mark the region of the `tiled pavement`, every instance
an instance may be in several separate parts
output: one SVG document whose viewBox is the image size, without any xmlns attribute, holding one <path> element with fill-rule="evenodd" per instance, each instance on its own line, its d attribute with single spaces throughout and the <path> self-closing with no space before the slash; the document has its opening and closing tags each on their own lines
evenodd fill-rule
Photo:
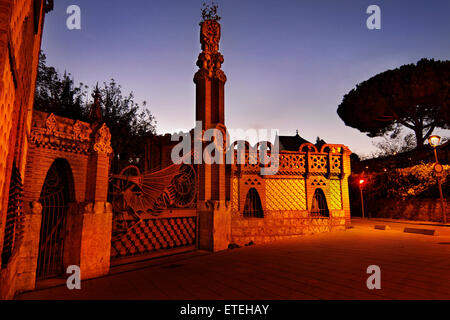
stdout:
<svg viewBox="0 0 450 320">
<path fill-rule="evenodd" d="M 83 281 L 81 290 L 68 290 L 65 285 L 22 294 L 18 299 L 196 299 L 379 299 L 450 299 L 450 233 L 442 232 L 437 236 L 430 236 L 402 233 L 399 224 L 387 231 L 375 230 L 373 222 L 356 222 L 354 228 L 344 231 L 300 237 L 264 245 L 255 245 L 212 254 L 203 252 L 195 252 L 114 268 L 111 275 L 97 279 Z M 368 290 L 366 286 L 367 275 L 366 270 L 369 265 L 378 265 L 381 269 L 381 290 Z"/>
</svg>

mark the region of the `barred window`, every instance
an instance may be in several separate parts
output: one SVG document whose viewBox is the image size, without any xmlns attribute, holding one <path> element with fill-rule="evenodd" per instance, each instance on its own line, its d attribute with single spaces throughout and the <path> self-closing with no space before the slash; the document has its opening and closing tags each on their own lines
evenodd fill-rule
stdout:
<svg viewBox="0 0 450 320">
<path fill-rule="evenodd" d="M 4 235 L 4 241 L 2 255 L 2 264 L 5 268 L 15 248 L 18 247 L 23 235 L 23 224 L 21 212 L 22 200 L 22 187 L 21 176 L 19 171 L 15 164 L 13 164 L 9 193 L 8 205 Z"/>
<path fill-rule="evenodd" d="M 251 188 L 247 194 L 246 200 L 245 202 L 243 215 L 246 217 L 263 218 L 264 216 L 263 210 L 260 197 L 256 189 L 255 188 Z"/>
<path fill-rule="evenodd" d="M 315 191 L 312 204 L 311 216 L 324 217 L 329 217 L 329 210 L 327 204 L 325 195 L 322 189 L 319 188 Z"/>
</svg>

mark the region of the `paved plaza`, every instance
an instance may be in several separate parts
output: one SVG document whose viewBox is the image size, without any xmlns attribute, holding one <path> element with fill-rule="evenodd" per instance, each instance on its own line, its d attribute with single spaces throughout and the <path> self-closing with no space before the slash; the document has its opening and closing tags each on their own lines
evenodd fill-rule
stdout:
<svg viewBox="0 0 450 320">
<path fill-rule="evenodd" d="M 114 267 L 110 275 L 97 279 L 82 281 L 82 289 L 70 291 L 64 284 L 19 295 L 18 299 L 177 299 L 209 299 L 365 299 L 450 299 L 450 227 L 427 225 L 354 220 L 352 228 L 345 231 L 304 236 L 262 245 L 257 244 L 216 253 L 197 251 L 121 266 Z M 369 290 L 365 283 L 369 276 L 366 272 L 369 265 L 378 265 L 381 269 L 381 290 Z M 436 229 L 437 236 L 403 233 L 404 226 L 417 228 Z M 373 227 L 380 224 L 391 226 L 389 230 L 377 230 Z"/>
</svg>

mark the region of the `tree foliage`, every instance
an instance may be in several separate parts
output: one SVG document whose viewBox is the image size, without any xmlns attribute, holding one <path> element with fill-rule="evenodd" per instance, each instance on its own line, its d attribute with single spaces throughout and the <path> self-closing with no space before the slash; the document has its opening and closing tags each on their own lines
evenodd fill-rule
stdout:
<svg viewBox="0 0 450 320">
<path fill-rule="evenodd" d="M 122 92 L 122 87 L 112 78 L 109 83 L 103 83 L 103 87 L 99 88 L 103 120 L 111 130 L 111 142 L 115 156 L 119 155 L 123 162 L 127 163 L 129 159 L 144 158 L 145 140 L 147 136 L 155 133 L 156 120 L 147 107 L 146 102 L 141 105 L 135 102 L 133 92 L 125 96 Z M 38 110 L 77 120 L 90 122 L 89 116 L 93 100 L 88 93 L 89 87 L 81 83 L 77 85 L 66 71 L 62 77 L 53 67 L 46 66 L 46 56 L 41 52 L 38 71 L 34 108 Z"/>
<path fill-rule="evenodd" d="M 403 132 L 402 127 L 399 125 L 394 128 L 392 132 L 388 133 L 383 136 L 381 141 L 374 142 L 373 144 L 379 151 L 372 155 L 375 157 L 380 157 L 394 155 L 410 151 L 414 149 L 416 145 L 415 137 L 413 133 L 409 133 L 405 135 L 401 133 Z"/>
<path fill-rule="evenodd" d="M 144 154 L 145 138 L 149 135 L 155 133 L 155 127 L 156 121 L 154 117 L 146 107 L 146 102 L 143 102 L 142 106 L 134 101 L 134 96 L 132 92 L 127 95 L 123 96 L 121 86 L 116 83 L 112 78 L 109 83 L 105 83 L 100 89 L 101 101 L 103 113 L 103 119 L 110 129 L 112 137 L 112 146 L 115 151 L 122 159 L 144 158 Z"/>
<path fill-rule="evenodd" d="M 86 120 L 86 100 L 88 87 L 82 84 L 76 85 L 70 73 L 65 72 L 62 76 L 58 73 L 54 67 L 46 66 L 46 57 L 44 53 L 40 52 L 34 104 L 34 109 L 41 111 L 55 114 L 64 117 L 82 120 Z"/>
<path fill-rule="evenodd" d="M 431 135 L 435 128 L 450 129 L 450 61 L 439 61 L 423 59 L 415 64 L 404 65 L 399 68 L 381 73 L 359 84 L 346 95 L 337 110 L 338 114 L 347 126 L 355 128 L 371 137 L 382 136 L 396 130 L 401 126 L 408 128 L 414 131 L 416 147 L 421 148 L 427 138 Z"/>
<path fill-rule="evenodd" d="M 410 167 L 400 168 L 378 172 L 365 173 L 353 175 L 350 184 L 357 185 L 357 181 L 362 178 L 367 181 L 365 187 L 365 197 L 373 199 L 395 199 L 418 198 L 439 198 L 439 194 L 437 186 L 437 178 L 433 168 L 435 163 L 422 163 Z M 443 190 L 445 194 L 449 192 L 449 177 L 446 173 L 441 179 Z M 450 171 L 450 165 L 443 165 L 444 172 Z"/>
</svg>

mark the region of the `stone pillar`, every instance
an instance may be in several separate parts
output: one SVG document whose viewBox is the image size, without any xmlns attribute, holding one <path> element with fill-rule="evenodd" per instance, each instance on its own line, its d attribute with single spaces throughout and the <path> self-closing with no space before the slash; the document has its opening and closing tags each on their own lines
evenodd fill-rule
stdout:
<svg viewBox="0 0 450 320">
<path fill-rule="evenodd" d="M 86 192 L 86 201 L 90 202 L 94 202 L 98 201 L 103 202 L 107 200 L 109 165 L 109 156 L 112 152 L 111 144 L 110 143 L 111 135 L 108 127 L 104 123 L 97 131 L 95 135 L 95 143 L 91 154 L 89 158 Z"/>
<path fill-rule="evenodd" d="M 200 69 L 196 73 L 194 79 L 196 86 L 196 120 L 202 123 L 202 132 L 212 129 L 217 129 L 221 131 L 224 140 L 226 140 L 226 133 L 224 113 L 224 89 L 227 79 L 225 73 L 221 70 L 221 66 L 224 61 L 223 57 L 219 50 L 221 27 L 216 19 L 207 19 L 201 22 L 200 40 L 202 47 L 202 52 L 198 58 L 197 65 Z M 231 239 L 231 213 L 229 205 L 226 201 L 226 195 L 225 148 L 221 148 L 215 152 L 221 152 L 222 163 L 216 164 L 199 164 L 199 189 L 197 210 L 199 222 L 199 248 L 214 251 L 226 249 Z M 203 143 L 203 148 L 205 148 L 207 142 Z"/>
<path fill-rule="evenodd" d="M 342 162 L 341 184 L 342 196 L 342 207 L 344 211 L 345 215 L 346 225 L 350 225 L 351 221 L 350 202 L 349 197 L 348 178 L 351 173 L 351 167 L 350 156 L 351 152 L 346 146 L 343 153 Z"/>
<path fill-rule="evenodd" d="M 106 124 L 100 125 L 96 125 L 95 138 L 91 154 L 89 158 L 86 192 L 86 202 L 82 203 L 74 203 L 69 206 L 66 228 L 64 255 L 63 259 L 65 268 L 71 265 L 76 265 L 80 267 L 82 279 L 88 279 L 104 275 L 109 272 L 112 228 L 112 205 L 107 200 L 109 165 L 109 156 L 112 152 L 111 143 L 111 134 Z"/>
<path fill-rule="evenodd" d="M 110 266 L 111 236 L 112 230 L 112 208 L 110 203 L 104 202 L 93 202 L 95 203 L 72 204 L 69 209 L 67 223 L 67 236 L 65 240 L 64 261 L 65 268 L 71 265 L 76 265 L 81 268 L 81 279 L 88 279 L 108 274 Z"/>
<path fill-rule="evenodd" d="M 229 202 L 221 201 L 206 201 L 200 203 L 197 210 L 199 221 L 199 249 L 216 252 L 217 251 L 226 250 L 231 241 L 231 206 Z"/>
<path fill-rule="evenodd" d="M 93 153 L 89 158 L 87 178 L 86 195 L 86 201 L 94 202 L 97 201 L 106 201 L 107 197 L 108 187 L 108 182 L 109 162 L 109 158 L 107 154 L 101 153 Z"/>
<path fill-rule="evenodd" d="M 32 202 L 29 209 L 25 211 L 23 219 L 23 238 L 19 250 L 17 268 L 17 276 L 15 286 L 17 292 L 26 291 L 35 289 L 36 279 L 36 274 L 39 251 L 40 234 L 42 215 L 42 205 L 38 202 Z"/>
</svg>

